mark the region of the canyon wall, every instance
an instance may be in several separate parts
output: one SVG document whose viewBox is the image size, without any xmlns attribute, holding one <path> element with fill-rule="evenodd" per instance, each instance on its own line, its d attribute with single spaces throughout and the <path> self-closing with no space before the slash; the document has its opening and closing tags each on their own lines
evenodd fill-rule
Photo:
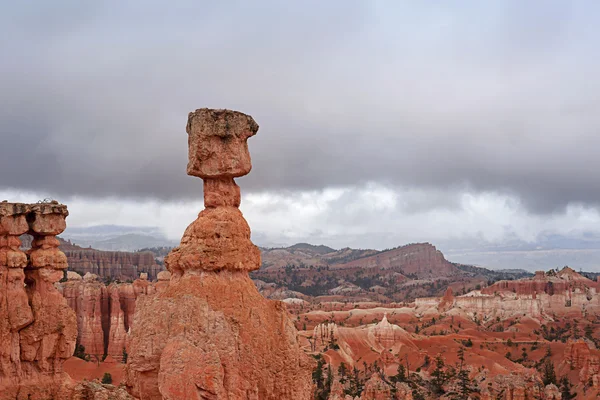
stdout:
<svg viewBox="0 0 600 400">
<path fill-rule="evenodd" d="M 480 290 L 476 290 L 461 296 L 453 296 L 449 288 L 444 298 L 417 298 L 415 302 L 417 313 L 422 315 L 435 307 L 440 312 L 448 312 L 453 315 L 459 312 L 465 313 L 472 319 L 476 318 L 484 322 L 498 318 L 503 319 L 520 316 L 526 316 L 540 320 L 551 320 L 557 317 L 583 317 L 587 315 L 594 315 L 600 312 L 600 296 L 598 292 L 598 282 L 589 279 L 566 267 L 558 272 L 552 271 L 548 272 L 538 271 L 534 277 L 510 281 L 499 281 Z"/>
<path fill-rule="evenodd" d="M 142 273 L 147 273 L 150 280 L 156 279 L 158 273 L 165 269 L 156 263 L 153 253 L 148 251 L 139 252 L 102 251 L 91 249 L 73 249 L 64 251 L 68 259 L 69 269 L 77 272 L 82 275 L 89 273 L 97 275 L 102 278 L 106 278 L 117 279 L 123 281 L 136 279 Z"/>
<path fill-rule="evenodd" d="M 204 179 L 204 202 L 206 207 L 186 230 L 179 246 L 168 255 L 165 262 L 172 275 L 169 284 L 163 291 L 152 296 L 143 296 L 138 299 L 134 316 L 127 367 L 129 390 L 137 397 L 148 399 L 202 399 L 307 400 L 312 398 L 311 361 L 300 348 L 296 331 L 283 303 L 262 298 L 247 273 L 260 267 L 260 251 L 250 240 L 250 229 L 239 209 L 240 191 L 233 178 L 245 175 L 252 169 L 246 140 L 257 133 L 258 125 L 250 116 L 227 110 L 200 109 L 189 114 L 187 127 L 189 150 L 188 174 Z"/>
<path fill-rule="evenodd" d="M 69 306 L 76 312 L 78 333 L 77 344 L 83 346 L 83 352 L 97 359 L 101 359 L 107 355 L 118 361 L 122 361 L 125 353 L 127 337 L 135 310 L 136 300 L 139 296 L 153 294 L 157 290 L 164 288 L 163 282 L 168 281 L 169 273 L 165 271 L 159 273 L 159 281 L 155 283 L 149 282 L 145 275 L 131 283 L 112 283 L 107 286 L 95 275 L 88 273 L 82 278 L 79 274 L 69 271 L 67 275 L 67 281 L 56 284 L 58 291 L 63 294 Z"/>
<path fill-rule="evenodd" d="M 147 273 L 150 280 L 155 280 L 158 273 L 165 268 L 158 264 L 153 253 L 149 251 L 134 252 L 116 251 L 105 251 L 81 247 L 59 237 L 57 237 L 59 244 L 59 249 L 66 255 L 68 263 L 69 270 L 74 271 L 82 275 L 89 273 L 97 275 L 103 279 L 114 279 L 124 281 L 137 279 L 141 273 Z M 25 250 L 31 248 L 33 236 L 25 234 L 20 236 L 21 242 L 21 248 Z"/>
<path fill-rule="evenodd" d="M 432 245 L 428 243 L 418 243 L 404 246 L 394 249 L 385 251 L 366 257 L 361 258 L 342 264 L 336 264 L 331 266 L 331 268 L 338 269 L 344 269 L 357 267 L 364 268 L 378 268 L 382 270 L 393 270 L 415 279 L 436 278 L 450 276 L 461 275 L 461 271 L 451 263 L 444 258 L 443 254 Z"/>
</svg>

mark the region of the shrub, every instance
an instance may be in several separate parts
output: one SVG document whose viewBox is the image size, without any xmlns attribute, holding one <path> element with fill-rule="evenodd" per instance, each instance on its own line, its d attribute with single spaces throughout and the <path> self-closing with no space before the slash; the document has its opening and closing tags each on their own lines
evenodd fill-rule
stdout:
<svg viewBox="0 0 600 400">
<path fill-rule="evenodd" d="M 105 372 L 102 378 L 101 383 L 104 384 L 112 384 L 112 377 L 110 373 L 106 372 Z"/>
<path fill-rule="evenodd" d="M 78 344 L 75 349 L 73 356 L 74 356 L 83 360 L 88 361 L 89 361 L 90 358 L 88 354 L 85 353 L 85 348 L 83 345 L 79 344 Z"/>
</svg>

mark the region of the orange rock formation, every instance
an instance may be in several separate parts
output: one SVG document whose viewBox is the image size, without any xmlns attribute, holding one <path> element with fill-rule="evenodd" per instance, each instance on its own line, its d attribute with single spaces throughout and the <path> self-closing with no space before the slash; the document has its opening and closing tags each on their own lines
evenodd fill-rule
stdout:
<svg viewBox="0 0 600 400">
<path fill-rule="evenodd" d="M 250 240 L 250 229 L 238 208 L 240 201 L 240 191 L 233 178 L 247 174 L 252 169 L 246 140 L 257 132 L 258 126 L 250 116 L 229 110 L 200 109 L 189 114 L 187 129 L 189 137 L 189 155 L 188 174 L 204 179 L 205 208 L 186 230 L 179 246 L 170 253 L 165 262 L 172 275 L 168 287 L 154 296 L 143 296 L 138 299 L 131 336 L 128 364 L 128 385 L 133 394 L 144 399 L 310 399 L 312 394 L 311 363 L 299 346 L 296 331 L 282 303 L 262 298 L 247 273 L 260 267 L 260 251 Z"/>
<path fill-rule="evenodd" d="M 0 399 L 44 399 L 65 398 L 68 394 L 70 379 L 62 369 L 63 362 L 73 354 L 77 333 L 77 326 L 74 313 L 53 285 L 63 277 L 63 271 L 67 266 L 67 258 L 58 248 L 59 242 L 56 238 L 66 227 L 65 219 L 68 214 L 67 207 L 54 201 L 50 203 L 28 204 L 0 202 Z M 26 233 L 33 236 L 32 248 L 26 253 L 22 251 L 19 236 Z"/>
<path fill-rule="evenodd" d="M 152 294 L 157 290 L 163 290 L 162 280 L 153 284 L 144 279 L 139 279 L 131 283 L 113 283 L 107 286 L 99 280 L 97 275 L 87 273 L 83 278 L 75 272 L 69 271 L 66 282 L 57 284 L 58 289 L 66 299 L 68 304 L 76 313 L 78 330 L 77 343 L 85 347 L 84 352 L 99 359 L 107 355 L 118 361 L 122 360 L 123 352 L 126 347 L 127 334 L 134 315 L 136 300 L 140 295 Z M 162 277 L 169 272 L 164 271 Z"/>
</svg>

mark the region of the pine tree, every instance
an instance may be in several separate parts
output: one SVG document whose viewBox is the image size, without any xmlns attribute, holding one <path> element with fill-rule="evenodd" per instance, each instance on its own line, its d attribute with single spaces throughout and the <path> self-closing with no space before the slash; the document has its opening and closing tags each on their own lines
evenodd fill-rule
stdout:
<svg viewBox="0 0 600 400">
<path fill-rule="evenodd" d="M 469 394 L 473 392 L 473 385 L 469 377 L 468 370 L 464 369 L 464 364 L 465 360 L 464 355 L 464 349 L 465 348 L 461 347 L 458 352 L 459 362 L 458 368 L 459 370 L 457 375 L 458 381 L 459 390 L 457 400 L 466 400 L 469 398 Z"/>
<path fill-rule="evenodd" d="M 360 378 L 359 374 L 359 370 L 354 366 L 352 374 L 348 377 L 349 383 L 349 388 L 344 391 L 346 395 L 350 395 L 352 397 L 359 397 L 362 393 L 364 387 L 363 383 Z"/>
<path fill-rule="evenodd" d="M 441 356 L 442 355 L 438 355 L 435 360 L 436 364 L 436 368 L 434 370 L 431 374 L 432 378 L 433 377 L 432 381 L 433 389 L 434 393 L 439 394 L 444 393 L 443 386 L 446 382 L 447 378 L 446 374 L 444 370 L 445 364 Z"/>
<path fill-rule="evenodd" d="M 391 377 L 390 379 L 393 383 L 400 382 L 407 382 L 406 369 L 403 364 L 399 364 L 397 374 Z"/>
<path fill-rule="evenodd" d="M 323 388 L 323 369 L 324 361 L 321 355 L 320 354 L 317 358 L 317 364 L 312 374 L 312 379 L 316 386 L 317 391 L 318 390 Z"/>
<path fill-rule="evenodd" d="M 544 385 L 555 384 L 557 383 L 556 376 L 553 363 L 552 362 L 549 358 L 547 358 L 543 365 L 542 370 L 542 378 Z"/>
<path fill-rule="evenodd" d="M 341 362 L 338 368 L 338 374 L 340 382 L 343 384 L 345 383 L 346 379 L 347 370 L 346 365 L 344 362 Z"/>
<path fill-rule="evenodd" d="M 333 375 L 331 365 L 328 366 L 327 377 L 324 381 L 323 376 L 323 369 L 325 362 L 320 354 L 317 358 L 317 365 L 313 371 L 312 376 L 313 381 L 315 384 L 315 393 L 314 398 L 317 400 L 327 400 L 330 392 L 333 380 Z"/>
<path fill-rule="evenodd" d="M 569 400 L 573 399 L 578 395 L 571 393 L 571 388 L 572 386 L 567 376 L 563 376 L 560 380 L 560 386 L 559 388 L 562 396 L 562 400 Z"/>
</svg>

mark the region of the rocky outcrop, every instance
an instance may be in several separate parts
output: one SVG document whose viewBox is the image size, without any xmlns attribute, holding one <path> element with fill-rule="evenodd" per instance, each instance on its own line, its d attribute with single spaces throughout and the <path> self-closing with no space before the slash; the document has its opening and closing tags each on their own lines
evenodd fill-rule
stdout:
<svg viewBox="0 0 600 400">
<path fill-rule="evenodd" d="M 451 287 L 448 287 L 438 306 L 438 311 L 443 312 L 447 311 L 453 307 L 455 302 L 455 299 Z"/>
<path fill-rule="evenodd" d="M 389 323 L 386 315 L 384 315 L 383 319 L 376 325 L 369 329 L 369 336 L 374 337 L 375 349 L 383 352 L 384 351 L 393 349 L 396 350 L 400 347 L 407 344 L 412 344 L 409 333 L 399 326 Z"/>
<path fill-rule="evenodd" d="M 74 390 L 71 400 L 134 400 L 134 398 L 130 396 L 124 387 L 116 387 L 112 385 L 105 385 L 92 381 L 84 381 L 77 385 Z"/>
<path fill-rule="evenodd" d="M 600 351 L 593 349 L 583 340 L 568 341 L 563 354 L 563 363 L 571 370 L 575 370 L 579 371 L 579 381 L 586 384 L 591 383 L 593 387 L 600 387 Z"/>
<path fill-rule="evenodd" d="M 251 117 L 234 111 L 201 109 L 190 113 L 187 126 L 189 149 L 188 174 L 204 179 L 204 196 L 205 208 L 186 230 L 179 246 L 168 255 L 165 262 L 172 275 L 168 287 L 153 296 L 143 296 L 138 299 L 131 333 L 130 350 L 127 367 L 129 389 L 134 395 L 146 399 L 289 399 L 308 400 L 312 396 L 311 363 L 299 346 L 296 330 L 282 303 L 262 298 L 247 273 L 260 267 L 260 251 L 250 240 L 250 229 L 238 208 L 240 201 L 240 191 L 233 178 L 248 174 L 251 166 L 246 140 L 257 132 L 258 126 Z"/>
<path fill-rule="evenodd" d="M 579 274 L 567 266 L 557 273 L 552 270 L 548 272 L 541 271 L 537 271 L 534 277 L 530 279 L 522 279 L 511 281 L 499 281 L 486 288 L 482 289 L 482 294 L 492 294 L 500 292 L 512 292 L 518 295 L 522 295 L 535 297 L 541 294 L 546 294 L 550 296 L 557 294 L 570 294 L 578 289 L 584 293 L 589 293 L 591 288 L 594 294 L 596 290 L 597 283 Z"/>
<path fill-rule="evenodd" d="M 388 400 L 392 398 L 390 386 L 383 381 L 378 374 L 373 374 L 370 379 L 366 382 L 364 390 L 360 398 L 362 400 Z"/>
<path fill-rule="evenodd" d="M 562 395 L 559 390 L 557 386 L 553 384 L 550 384 L 545 387 L 544 392 L 544 399 L 547 400 L 562 400 Z"/>
<path fill-rule="evenodd" d="M 528 375 L 518 374 L 513 374 L 507 375 L 499 375 L 495 377 L 493 386 L 497 388 L 497 393 L 504 393 L 503 399 L 508 400 L 518 400 L 539 399 L 541 396 L 540 386 L 543 390 L 543 386 L 538 376 L 534 373 Z"/>
<path fill-rule="evenodd" d="M 313 330 L 312 342 L 312 351 L 321 350 L 328 347 L 333 346 L 339 339 L 339 330 L 338 326 L 334 323 L 323 323 L 315 326 Z"/>
<path fill-rule="evenodd" d="M 396 383 L 395 387 L 396 389 L 396 399 L 399 400 L 413 400 L 414 398 L 412 393 L 412 389 L 410 387 L 407 383 Z"/>
<path fill-rule="evenodd" d="M 68 215 L 67 207 L 54 201 L 50 203 L 27 204 L 0 202 L 0 399 L 44 399 L 67 398 L 70 394 L 72 382 L 62 369 L 63 362 L 72 355 L 75 348 L 77 329 L 75 315 L 53 284 L 62 278 L 67 265 L 67 258 L 58 248 L 59 243 L 56 238 L 66 227 L 65 219 Z M 32 247 L 25 253 L 21 248 L 20 236 L 27 233 L 33 236 Z"/>
</svg>

